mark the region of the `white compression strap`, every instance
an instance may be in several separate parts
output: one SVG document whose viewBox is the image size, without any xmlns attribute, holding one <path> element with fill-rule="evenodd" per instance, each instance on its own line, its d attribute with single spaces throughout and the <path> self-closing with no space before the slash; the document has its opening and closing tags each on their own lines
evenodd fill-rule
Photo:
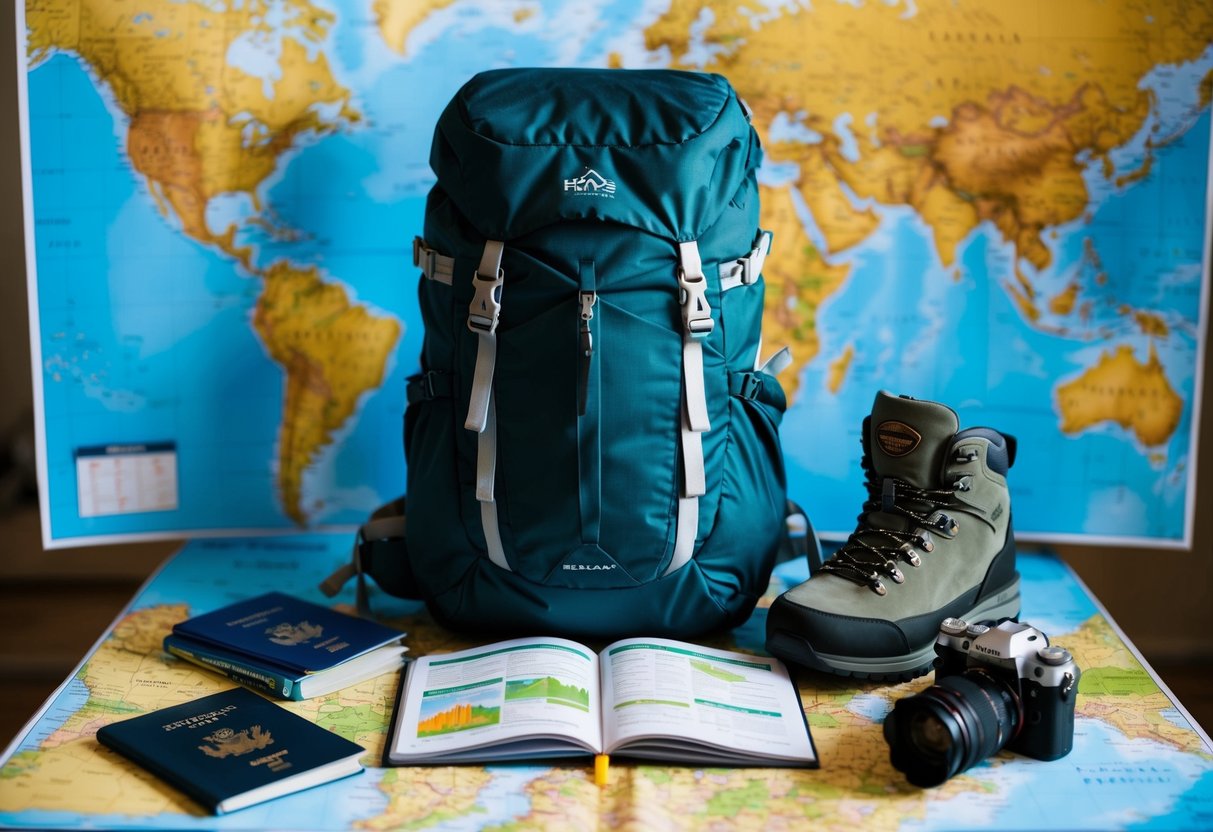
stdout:
<svg viewBox="0 0 1213 832">
<path fill-rule="evenodd" d="M 495 498 L 494 490 L 495 486 L 496 460 L 496 428 L 495 405 L 490 402 L 485 429 L 481 431 L 477 438 L 476 499 L 481 502 L 493 502 Z"/>
<path fill-rule="evenodd" d="M 479 433 L 485 430 L 496 360 L 496 330 L 499 316 L 503 276 L 501 268 L 503 245 L 502 241 L 486 240 L 480 264 L 473 276 L 474 296 L 469 306 L 468 327 L 478 335 L 478 348 L 465 428 Z"/>
<path fill-rule="evenodd" d="M 670 563 L 662 576 L 668 575 L 676 571 L 687 563 L 692 557 L 698 529 L 698 498 L 693 497 L 679 499 L 675 545 Z"/>
<path fill-rule="evenodd" d="M 772 243 L 772 234 L 767 231 L 761 231 L 754 249 L 746 256 L 740 259 L 723 263 L 719 266 L 720 288 L 722 292 L 744 285 L 751 285 L 757 281 L 761 273 Z"/>
<path fill-rule="evenodd" d="M 497 566 L 512 572 L 506 560 L 499 532 L 496 503 L 492 501 L 480 503 L 481 516 L 489 559 Z"/>
<path fill-rule="evenodd" d="M 793 357 L 788 347 L 784 347 L 774 354 L 758 369 L 771 375 L 778 375 L 792 363 Z"/>
<path fill-rule="evenodd" d="M 488 410 L 485 429 L 478 435 L 477 461 L 476 497 L 480 506 L 482 524 L 489 559 L 497 566 L 509 570 L 500 536 L 494 490 L 496 467 L 496 425 L 495 406 L 490 402 Z"/>
<path fill-rule="evenodd" d="M 420 268 L 427 279 L 448 285 L 452 283 L 454 268 L 454 259 L 440 254 L 435 250 L 429 247 L 421 237 L 414 237 L 413 244 L 413 265 Z"/>
<path fill-rule="evenodd" d="M 702 343 L 715 328 L 706 294 L 707 283 L 696 241 L 679 243 L 680 266 L 678 273 L 683 324 L 683 381 L 680 405 L 681 428 L 680 435 L 683 469 L 682 489 L 678 500 L 674 551 L 664 575 L 668 575 L 684 566 L 692 558 L 698 530 L 699 497 L 706 492 L 706 477 L 701 434 L 710 430 L 705 388 Z"/>
<path fill-rule="evenodd" d="M 686 392 L 686 410 L 690 429 L 700 433 L 710 430 L 703 376 L 702 340 L 708 337 L 714 327 L 710 308 L 706 296 L 706 279 L 703 274 L 702 265 L 696 242 L 679 243 L 680 268 L 679 273 L 682 313 L 684 323 L 683 342 L 683 362 L 684 388 Z"/>
</svg>

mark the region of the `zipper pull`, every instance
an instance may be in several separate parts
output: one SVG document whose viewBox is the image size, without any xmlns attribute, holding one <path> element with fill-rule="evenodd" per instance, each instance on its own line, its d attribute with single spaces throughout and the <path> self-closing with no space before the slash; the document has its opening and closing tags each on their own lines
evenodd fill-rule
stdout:
<svg viewBox="0 0 1213 832">
<path fill-rule="evenodd" d="M 579 296 L 581 325 L 580 330 L 580 351 L 579 415 L 585 415 L 587 406 L 589 375 L 593 351 L 593 341 L 591 325 L 594 315 L 593 308 L 597 300 L 595 292 L 581 292 Z"/>
</svg>

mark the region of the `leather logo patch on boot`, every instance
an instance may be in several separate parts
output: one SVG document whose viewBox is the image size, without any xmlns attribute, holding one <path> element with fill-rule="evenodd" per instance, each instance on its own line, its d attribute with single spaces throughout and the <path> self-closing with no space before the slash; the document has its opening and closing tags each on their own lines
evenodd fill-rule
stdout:
<svg viewBox="0 0 1213 832">
<path fill-rule="evenodd" d="M 883 422 L 877 427 L 876 438 L 880 447 L 889 457 L 903 457 L 916 449 L 922 440 L 921 434 L 902 422 L 890 420 Z"/>
</svg>

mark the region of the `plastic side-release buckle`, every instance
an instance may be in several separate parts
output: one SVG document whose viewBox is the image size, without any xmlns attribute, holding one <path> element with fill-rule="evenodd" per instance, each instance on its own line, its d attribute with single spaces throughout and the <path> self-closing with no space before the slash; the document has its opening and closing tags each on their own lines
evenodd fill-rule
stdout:
<svg viewBox="0 0 1213 832">
<path fill-rule="evenodd" d="M 761 392 L 764 385 L 762 377 L 756 373 L 744 373 L 730 379 L 730 393 L 742 399 L 753 400 L 757 398 Z"/>
<path fill-rule="evenodd" d="M 685 331 L 691 338 L 700 339 L 708 337 L 714 328 L 714 321 L 711 316 L 711 309 L 706 296 L 707 281 L 702 274 L 688 275 L 685 269 L 679 267 L 678 276 L 681 293 L 681 309 Z"/>
<path fill-rule="evenodd" d="M 486 277 L 477 270 L 473 276 L 474 295 L 470 304 L 467 325 L 471 331 L 481 333 L 494 333 L 498 324 L 501 307 L 501 293 L 504 276 L 503 270 L 498 269 L 495 278 Z"/>
<path fill-rule="evenodd" d="M 750 285 L 756 282 L 760 276 L 771 247 L 773 236 L 770 231 L 761 231 L 755 249 L 745 258 L 741 261 L 742 265 L 741 281 L 743 285 Z"/>
</svg>

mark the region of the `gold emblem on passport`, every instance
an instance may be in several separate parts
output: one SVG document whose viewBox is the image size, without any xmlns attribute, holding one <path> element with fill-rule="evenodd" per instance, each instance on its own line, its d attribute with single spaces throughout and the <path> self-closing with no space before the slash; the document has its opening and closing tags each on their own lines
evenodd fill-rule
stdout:
<svg viewBox="0 0 1213 832">
<path fill-rule="evenodd" d="M 237 732 L 230 728 L 222 728 L 203 738 L 204 742 L 212 743 L 212 745 L 201 745 L 197 747 L 208 756 L 219 758 L 230 756 L 240 756 L 256 750 L 260 750 L 273 743 L 271 733 L 263 730 L 259 724 Z"/>
<path fill-rule="evenodd" d="M 265 630 L 266 634 L 271 636 L 270 641 L 283 646 L 293 646 L 305 643 L 321 635 L 323 631 L 323 625 L 313 625 L 304 619 L 297 627 L 284 622 Z"/>
<path fill-rule="evenodd" d="M 881 423 L 878 427 L 876 433 L 876 438 L 880 447 L 888 456 L 895 457 L 905 456 L 917 448 L 923 436 L 909 426 L 899 421 L 890 420 Z"/>
</svg>

